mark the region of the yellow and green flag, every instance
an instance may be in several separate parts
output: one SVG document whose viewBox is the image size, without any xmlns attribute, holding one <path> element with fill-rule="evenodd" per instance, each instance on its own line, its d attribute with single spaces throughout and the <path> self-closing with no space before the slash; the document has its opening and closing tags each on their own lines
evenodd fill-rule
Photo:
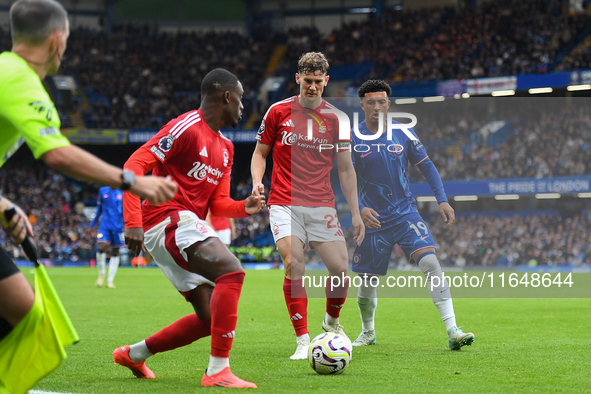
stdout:
<svg viewBox="0 0 591 394">
<path fill-rule="evenodd" d="M 64 347 L 78 342 L 79 337 L 52 284 L 43 265 L 35 267 L 35 301 L 32 309 L 27 315 L 0 343 L 0 393 L 10 393 L 17 394 L 24 393 L 44 377 L 60 365 L 61 361 L 67 357 Z"/>
</svg>

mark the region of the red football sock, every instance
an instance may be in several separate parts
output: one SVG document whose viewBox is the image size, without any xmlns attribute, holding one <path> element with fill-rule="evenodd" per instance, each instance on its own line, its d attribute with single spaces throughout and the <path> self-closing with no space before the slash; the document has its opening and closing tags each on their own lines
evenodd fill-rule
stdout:
<svg viewBox="0 0 591 394">
<path fill-rule="evenodd" d="M 308 302 L 306 290 L 302 285 L 302 279 L 292 280 L 285 277 L 283 287 L 284 295 L 289 314 L 297 336 L 300 336 L 308 333 L 307 326 L 307 310 Z"/>
<path fill-rule="evenodd" d="M 237 317 L 238 303 L 245 275 L 245 271 L 237 271 L 231 273 L 225 274 L 217 278 L 215 282 L 216 284 L 212 294 L 210 303 L 212 320 L 211 329 L 211 355 L 215 357 L 229 358 L 229 351 L 231 350 L 237 322 Z"/>
<path fill-rule="evenodd" d="M 348 291 L 349 284 L 349 280 L 347 277 L 344 282 L 339 286 L 331 289 L 331 283 L 330 279 L 326 281 L 325 292 L 327 298 L 326 303 L 326 311 L 331 317 L 337 318 L 340 316 L 340 312 L 345 303 Z"/>
<path fill-rule="evenodd" d="M 175 322 L 149 337 L 145 341 L 150 353 L 154 354 L 174 349 L 188 345 L 201 338 L 209 336 L 211 332 L 211 321 L 201 321 L 195 313 L 181 318 Z"/>
</svg>

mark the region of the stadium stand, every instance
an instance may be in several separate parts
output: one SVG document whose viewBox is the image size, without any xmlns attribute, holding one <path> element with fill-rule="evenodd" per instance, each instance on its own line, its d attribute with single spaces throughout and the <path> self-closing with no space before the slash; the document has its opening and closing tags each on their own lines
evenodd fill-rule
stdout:
<svg viewBox="0 0 591 394">
<path fill-rule="evenodd" d="M 115 25 L 113 36 L 80 27 L 71 33 L 62 73 L 75 76 L 81 94 L 69 107 L 57 100 L 64 127 L 73 126 L 79 114 L 82 126 L 90 128 L 157 129 L 172 117 L 199 106 L 199 87 L 205 71 L 222 66 L 236 73 L 245 86 L 245 114 L 242 125 L 254 114 L 257 120 L 267 109 L 260 107 L 259 87 L 268 70 L 292 79 L 296 60 L 302 52 L 322 48 L 333 66 L 375 62 L 375 67 L 364 78 L 384 78 L 392 83 L 539 73 L 591 67 L 591 17 L 590 13 L 564 14 L 557 0 L 485 2 L 480 8 L 432 8 L 408 11 L 385 10 L 381 19 L 346 23 L 325 37 L 314 27 L 293 27 L 284 32 L 275 32 L 265 25 L 247 38 L 235 32 L 182 33 L 160 32 L 153 26 Z M 535 116 L 522 110 L 508 111 L 497 117 L 507 122 L 506 134 L 495 140 L 478 138 L 479 132 L 492 118 L 484 119 L 469 111 L 439 115 L 437 121 L 426 119 L 417 131 L 444 180 L 531 178 L 590 175 L 591 171 L 589 160 L 591 120 L 588 109 L 574 106 L 560 111 Z M 514 211 L 508 216 L 479 212 L 459 217 L 458 225 L 450 232 L 434 215 L 429 224 L 439 245 L 443 265 L 459 267 L 477 265 L 510 266 L 521 264 L 558 265 L 591 265 L 590 209 L 566 212 L 556 209 L 549 213 Z M 89 219 L 82 214 L 82 207 L 94 205 L 96 187 L 71 180 L 26 160 L 2 169 L 0 190 L 20 205 L 43 207 L 30 212 L 42 257 L 59 262 L 92 259 L 96 230 L 87 227 Z M 237 221 L 238 236 L 232 249 L 244 261 L 265 261 L 279 264 L 268 229 L 267 213 Z M 233 198 L 242 199 L 251 192 L 247 173 L 237 171 L 232 192 Z M 0 28 L 0 49 L 10 49 L 10 34 Z M 19 253 L 2 231 L 0 241 L 17 258 Z M 287 83 L 282 92 L 284 96 L 294 94 L 295 85 Z M 283 53 L 272 68 L 267 67 L 273 53 Z M 413 182 L 425 182 L 421 175 L 412 170 L 410 177 Z M 307 249 L 308 262 L 319 262 L 314 251 Z M 398 248 L 392 258 L 394 262 L 405 259 Z M 55 91 L 49 82 L 46 88 L 55 95 Z M 279 46 L 286 46 L 282 51 L 273 51 Z"/>
<path fill-rule="evenodd" d="M 21 161 L 18 166 L 8 165 L 6 169 L 3 168 L 0 186 L 6 196 L 19 205 L 26 207 L 36 207 L 27 210 L 35 233 L 35 239 L 42 259 L 53 260 L 57 262 L 66 261 L 90 260 L 94 253 L 94 246 L 96 238 L 96 230 L 88 227 L 89 221 L 82 212 L 84 206 L 91 198 L 92 186 L 87 184 L 69 179 L 37 163 L 27 163 Z M 21 255 L 21 249 L 13 245 L 11 239 L 2 231 L 0 237 L 0 242 L 17 260 Z"/>
<path fill-rule="evenodd" d="M 517 108 L 513 114 L 504 114 L 509 120 L 510 130 L 503 140 L 497 140 L 495 145 L 485 142 L 474 144 L 469 143 L 485 122 L 475 118 L 473 114 L 457 117 L 452 116 L 449 122 L 444 121 L 439 115 L 436 123 L 424 118 L 419 131 L 419 137 L 426 146 L 443 179 L 448 180 L 492 179 L 501 178 L 538 178 L 545 177 L 586 175 L 591 173 L 591 167 L 589 162 L 591 130 L 591 117 L 586 107 L 572 106 L 550 113 L 541 111 L 529 113 L 521 108 Z M 424 182 L 423 177 L 414 168 L 411 175 L 413 181 Z M 445 139 L 452 141 L 449 145 L 441 144 Z"/>
<path fill-rule="evenodd" d="M 262 41 L 253 42 L 235 32 L 183 33 L 173 33 L 159 32 L 149 26 L 137 27 L 127 25 L 116 28 L 112 36 L 107 37 L 104 33 L 83 29 L 72 32 L 68 47 L 67 56 L 64 60 L 64 73 L 75 76 L 85 97 L 82 113 L 86 127 L 95 128 L 134 128 L 157 129 L 173 117 L 199 106 L 200 101 L 199 90 L 201 79 L 207 71 L 217 67 L 225 68 L 239 75 L 246 93 L 245 105 L 251 106 L 251 95 L 256 94 L 263 77 L 271 46 Z"/>
<path fill-rule="evenodd" d="M 369 16 L 366 22 L 351 22 L 334 31 L 326 38 L 320 37 L 317 29 L 291 29 L 288 34 L 290 38 L 284 70 L 296 62 L 298 54 L 313 48 L 326 48 L 325 52 L 333 65 L 352 64 L 372 61 L 378 64 L 369 77 L 379 77 L 393 83 L 442 79 L 485 77 L 526 73 L 544 73 L 552 71 L 557 59 L 564 55 L 563 50 L 571 48 L 581 41 L 583 36 L 589 34 L 591 18 L 589 14 L 564 15 L 559 1 L 540 0 L 523 2 L 511 0 L 485 3 L 479 8 L 432 8 L 408 11 L 387 10 L 377 22 Z M 565 69 L 574 64 L 564 63 L 560 69 Z"/>
<path fill-rule="evenodd" d="M 528 212 L 521 211 L 483 212 L 478 213 L 468 212 L 458 215 L 457 222 L 451 227 L 447 227 L 439 215 L 432 215 L 427 221 L 436 242 L 442 266 L 447 267 L 467 268 L 476 266 L 485 267 L 514 267 L 518 265 L 543 266 L 567 266 L 572 267 L 591 266 L 591 237 L 589 233 L 591 226 L 591 211 L 585 209 L 571 216 L 555 210 Z M 396 246 L 391 258 L 391 268 L 404 269 L 410 265 L 400 247 Z M 317 253 L 312 250 L 306 249 L 308 262 L 320 264 Z M 352 256 L 355 245 L 349 241 L 349 251 Z M 352 239 L 353 234 L 349 233 L 347 239 Z"/>
<path fill-rule="evenodd" d="M 36 207 L 27 211 L 35 233 L 35 238 L 42 259 L 51 260 L 58 264 L 82 261 L 87 262 L 95 257 L 96 229 L 89 227 L 91 219 L 84 212 L 84 207 L 94 207 L 96 203 L 96 195 L 98 188 L 94 185 L 68 178 L 33 160 L 29 152 L 23 150 L 16 155 L 13 160 L 0 170 L 0 189 L 4 195 L 19 205 L 26 207 Z M 268 213 L 264 213 L 238 220 L 236 224 L 238 236 L 234 243 L 235 247 L 241 248 L 235 252 L 245 257 L 245 261 L 277 261 L 277 252 L 273 249 L 263 248 L 273 243 L 269 228 Z M 10 252 L 16 260 L 24 258 L 20 247 L 15 247 L 5 232 L 0 231 L 0 245 Z M 233 194 L 238 199 L 244 198 L 252 192 L 248 181 L 244 180 L 236 183 Z"/>
<path fill-rule="evenodd" d="M 275 46 L 287 44 L 287 50 L 279 60 L 274 73 L 293 79 L 293 67 L 301 53 L 322 47 L 333 66 L 375 62 L 375 68 L 361 79 L 384 77 L 390 83 L 540 73 L 585 67 L 589 66 L 589 39 L 585 40 L 591 31 L 591 17 L 588 13 L 564 14 L 558 1 L 539 0 L 526 2 L 506 0 L 498 2 L 485 3 L 479 8 L 433 8 L 403 11 L 386 10 L 377 22 L 370 15 L 366 21 L 344 24 L 324 38 L 315 27 L 293 27 L 284 33 L 272 31 L 264 24 L 248 38 L 235 32 L 181 33 L 159 32 L 155 26 L 120 25 L 114 28 L 114 34 L 109 37 L 104 33 L 80 28 L 72 32 L 63 66 L 64 74 L 76 76 L 81 95 L 80 110 L 86 127 L 156 129 L 173 116 L 198 106 L 200 79 L 206 70 L 221 66 L 235 72 L 246 87 L 244 124 L 252 113 L 263 114 L 267 108 L 260 108 L 257 94 Z M 71 109 L 61 107 L 64 128 L 72 125 Z M 0 29 L 0 48 L 10 48 L 9 33 Z M 290 95 L 293 90 L 288 83 L 282 95 Z"/>
</svg>

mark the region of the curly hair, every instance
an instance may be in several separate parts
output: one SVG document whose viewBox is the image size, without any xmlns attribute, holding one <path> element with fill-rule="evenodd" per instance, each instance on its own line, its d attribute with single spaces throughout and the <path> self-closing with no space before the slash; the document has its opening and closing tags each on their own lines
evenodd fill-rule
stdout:
<svg viewBox="0 0 591 394">
<path fill-rule="evenodd" d="M 368 80 L 361 85 L 358 91 L 359 98 L 364 98 L 366 93 L 381 92 L 386 92 L 388 97 L 391 95 L 391 89 L 390 85 L 383 80 Z"/>
<path fill-rule="evenodd" d="M 301 74 L 311 73 L 313 74 L 319 71 L 323 74 L 328 74 L 329 64 L 324 54 L 320 52 L 308 52 L 303 54 L 299 59 L 298 64 L 298 73 Z"/>
</svg>

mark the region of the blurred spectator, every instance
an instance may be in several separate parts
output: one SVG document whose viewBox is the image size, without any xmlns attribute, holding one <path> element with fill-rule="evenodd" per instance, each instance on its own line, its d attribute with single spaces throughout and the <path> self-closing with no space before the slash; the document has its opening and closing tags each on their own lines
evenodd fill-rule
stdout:
<svg viewBox="0 0 591 394">
<path fill-rule="evenodd" d="M 538 110 L 529 112 L 527 108 L 518 108 L 519 116 L 507 116 L 511 130 L 506 140 L 495 147 L 486 143 L 470 145 L 470 135 L 489 121 L 459 117 L 438 118 L 437 122 L 424 121 L 417 129 L 418 135 L 427 148 L 428 154 L 437 167 L 444 181 L 505 178 L 535 178 L 565 176 L 577 176 L 591 174 L 591 164 L 588 158 L 591 153 L 591 115 L 588 108 L 584 106 L 571 106 L 551 111 Z M 411 168 L 410 177 L 412 182 L 426 182 L 416 169 Z M 450 144 L 441 144 L 446 139 L 450 140 Z M 463 123 L 471 126 L 462 127 Z"/>
<path fill-rule="evenodd" d="M 70 208 L 79 202 L 79 196 L 84 189 L 94 189 L 90 184 L 69 179 L 38 163 L 29 163 L 21 161 L 18 165 L 14 164 L 2 169 L 2 179 L 0 187 L 6 195 L 16 203 L 25 207 L 29 207 L 28 211 L 33 219 L 32 223 L 41 258 L 64 260 L 88 259 L 93 252 L 96 234 L 93 229 L 86 228 L 89 221 L 84 215 Z M 10 239 L 2 231 L 0 243 L 18 257 L 19 249 L 13 245 Z"/>
<path fill-rule="evenodd" d="M 460 7 L 435 8 L 406 11 L 386 10 L 379 22 L 374 21 L 371 14 L 365 22 L 349 23 L 334 31 L 326 40 L 314 41 L 310 43 L 324 49 L 332 65 L 361 63 L 371 61 L 378 63 L 372 74 L 392 82 L 425 81 L 429 80 L 486 77 L 527 73 L 545 73 L 553 71 L 554 62 L 561 51 L 578 42 L 591 22 L 591 14 L 563 15 L 560 0 L 538 0 L 530 1 L 504 0 L 495 2 L 482 3 L 478 8 Z"/>
<path fill-rule="evenodd" d="M 482 214 L 460 215 L 453 226 L 447 227 L 439 215 L 434 215 L 427 223 L 437 243 L 438 253 L 443 267 L 448 266 L 461 268 L 476 266 L 503 266 L 510 267 L 534 262 L 538 265 L 553 266 L 570 264 L 574 266 L 591 265 L 591 218 L 583 212 L 572 217 L 565 217 L 557 213 L 550 215 L 546 214 L 522 215 L 517 213 L 512 215 L 508 212 L 506 216 L 501 217 Z M 401 249 L 397 246 L 391 256 L 391 268 L 403 269 L 407 261 Z M 355 248 L 351 241 L 353 234 L 349 230 L 347 236 L 349 253 L 351 257 Z M 307 261 L 314 261 L 314 256 L 309 256 Z M 312 251 L 308 253 L 317 254 Z"/>
<path fill-rule="evenodd" d="M 587 210 L 570 217 L 556 213 L 551 215 L 543 214 L 523 216 L 518 215 L 497 217 L 480 214 L 458 216 L 456 224 L 446 227 L 438 215 L 427 221 L 437 243 L 443 266 L 512 266 L 534 262 L 538 265 L 591 265 L 591 216 Z M 37 206 L 31 213 L 35 218 L 34 225 L 35 237 L 42 258 L 67 261 L 90 260 L 94 254 L 95 230 L 87 226 L 90 220 L 76 210 L 63 208 L 81 204 L 79 199 L 90 186 L 74 182 L 42 166 L 30 167 L 19 165 L 19 168 L 2 168 L 1 187 L 6 196 L 22 206 Z M 277 251 L 272 245 L 267 212 L 247 217 L 236 221 L 238 237 L 230 249 L 244 261 L 266 261 L 278 264 Z M 4 232 L 0 232 L 0 243 L 17 259 L 22 257 L 19 248 L 13 246 L 9 237 Z M 407 262 L 401 249 L 396 247 L 392 255 L 393 267 Z M 306 263 L 313 264 L 318 260 L 316 252 L 306 248 Z M 352 235 L 347 234 L 348 246 L 351 253 L 354 249 Z M 242 186 L 236 190 L 248 190 Z M 244 181 L 237 184 L 248 184 Z M 69 197 L 64 196 L 66 190 Z"/>
</svg>

